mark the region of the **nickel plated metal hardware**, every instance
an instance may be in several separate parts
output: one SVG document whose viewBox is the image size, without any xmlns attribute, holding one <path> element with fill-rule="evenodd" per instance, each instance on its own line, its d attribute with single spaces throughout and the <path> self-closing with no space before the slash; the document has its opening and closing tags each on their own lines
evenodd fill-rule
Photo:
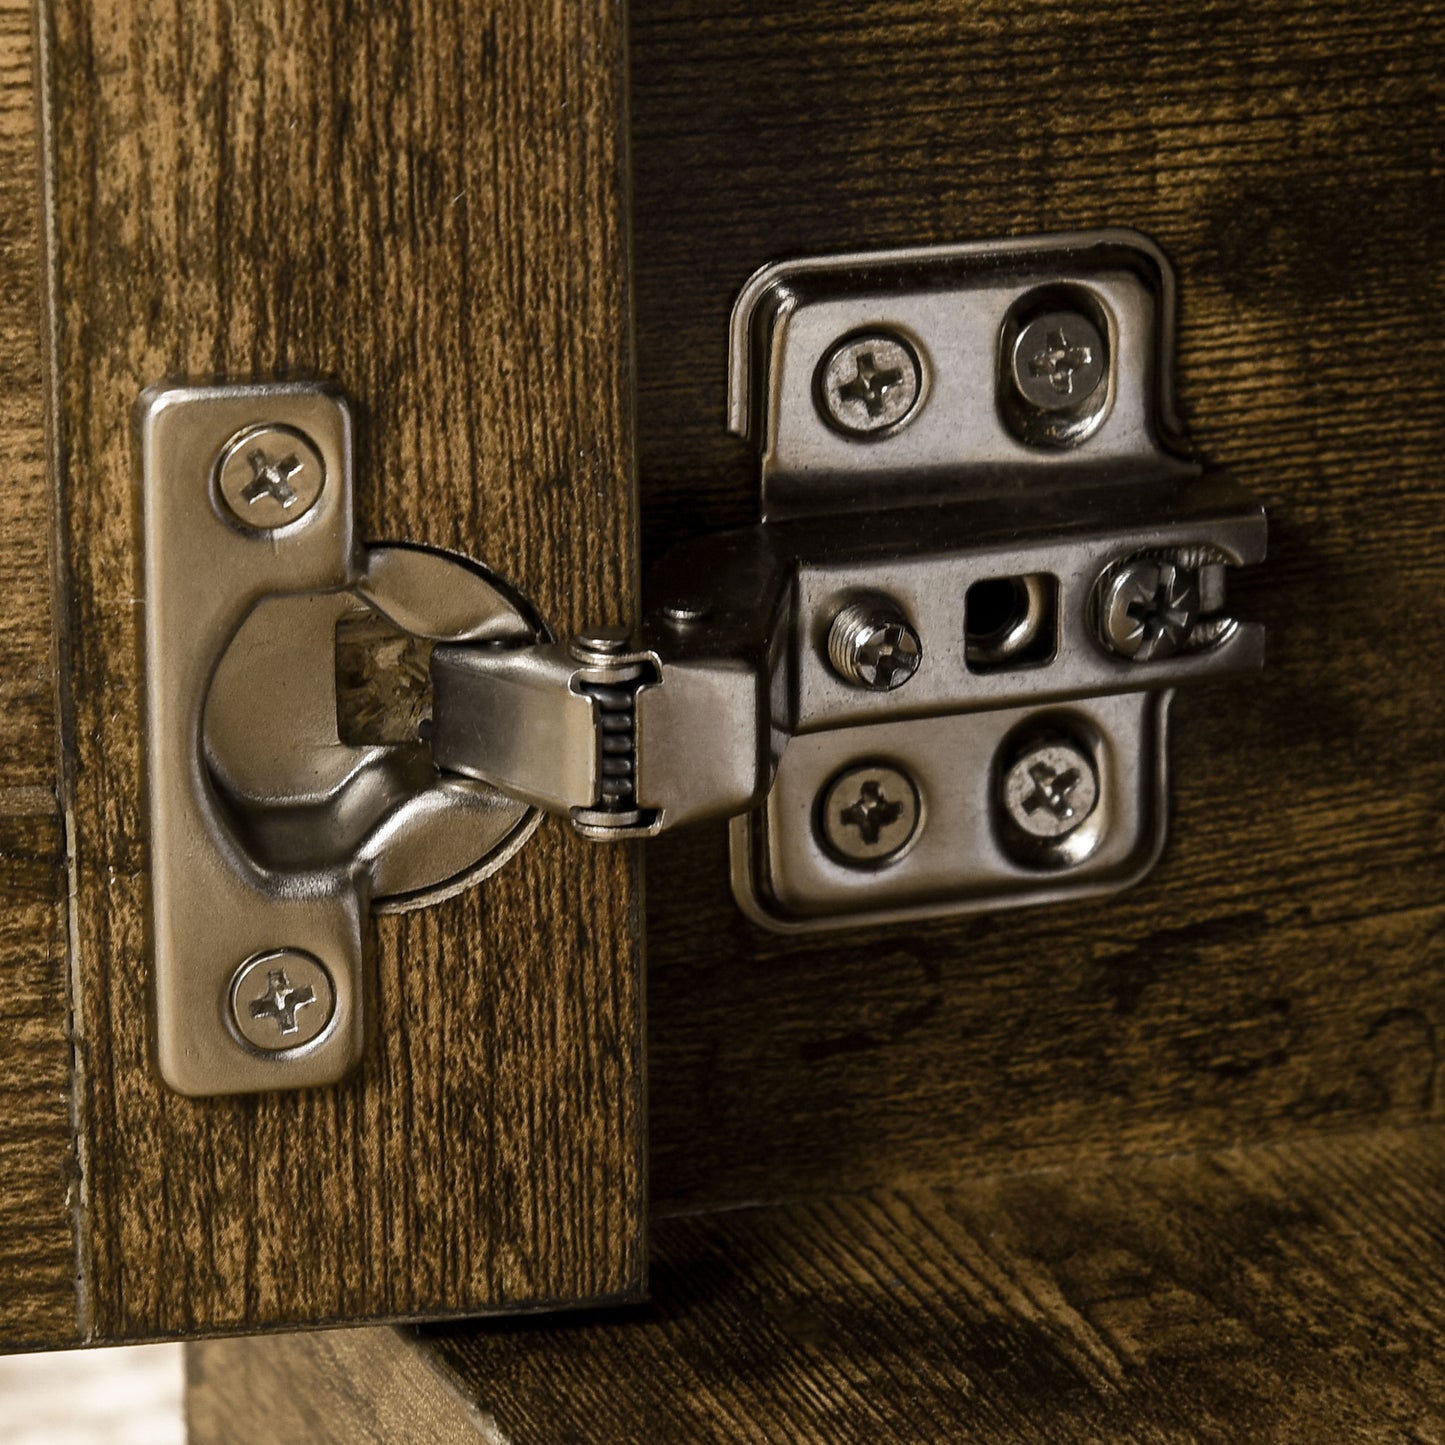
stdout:
<svg viewBox="0 0 1445 1445">
<path fill-rule="evenodd" d="M 1158 858 L 1166 829 L 1168 704 L 1177 685 L 1255 670 L 1263 663 L 1263 630 L 1228 611 L 1228 571 L 1264 559 L 1265 515 L 1241 488 L 1193 459 L 1174 411 L 1171 380 L 1173 281 L 1162 253 L 1137 233 L 1110 231 L 962 246 L 879 252 L 771 265 L 749 281 L 733 312 L 729 423 L 759 454 L 760 522 L 696 540 L 662 564 L 641 626 L 554 641 L 526 604 L 477 564 L 409 547 L 358 547 L 351 515 L 350 424 L 344 399 L 323 386 L 164 387 L 147 394 L 140 411 L 146 526 L 147 675 L 160 1069 L 173 1086 L 191 1094 L 302 1087 L 341 1078 L 365 1047 L 367 908 L 420 906 L 500 867 L 548 811 L 601 842 L 644 838 L 705 818 L 730 817 L 733 892 L 754 921 L 780 931 L 860 926 L 1103 894 L 1138 880 Z"/>
<path fill-rule="evenodd" d="M 368 912 L 421 906 L 479 880 L 522 846 L 541 815 L 485 785 L 437 771 L 421 738 L 374 744 L 342 740 L 338 731 L 338 639 L 349 625 L 373 626 L 427 649 L 435 640 L 532 643 L 546 634 L 526 607 L 472 564 L 417 548 L 359 546 L 352 509 L 350 412 L 342 397 L 322 385 L 153 387 L 139 403 L 145 616 L 144 628 L 154 996 L 160 1073 L 178 1092 L 203 1095 L 322 1085 L 343 1078 L 362 1058 L 369 1021 Z M 237 466 L 252 480 L 231 486 Z"/>
</svg>

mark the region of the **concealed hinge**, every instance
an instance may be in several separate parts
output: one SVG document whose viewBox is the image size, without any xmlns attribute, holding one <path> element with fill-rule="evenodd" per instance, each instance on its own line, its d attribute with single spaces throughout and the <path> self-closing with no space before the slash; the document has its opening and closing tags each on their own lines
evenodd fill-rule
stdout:
<svg viewBox="0 0 1445 1445">
<path fill-rule="evenodd" d="M 320 386 L 165 387 L 141 407 L 146 525 L 147 670 L 157 994 L 162 1071 L 176 1088 L 199 1093 L 296 1086 L 336 1079 L 359 1057 L 364 1031 L 363 917 L 370 906 L 412 907 L 474 881 L 505 861 L 548 810 L 593 839 L 635 839 L 708 817 L 732 817 L 733 891 L 755 921 L 786 931 L 937 915 L 1108 892 L 1139 878 L 1159 855 L 1166 823 L 1166 709 L 1175 686 L 1260 667 L 1263 632 L 1230 612 L 1228 572 L 1264 558 L 1264 513 L 1239 487 L 1191 458 L 1174 412 L 1169 370 L 1174 302 L 1169 268 L 1155 246 L 1133 233 L 1107 232 L 981 245 L 885 252 L 769 266 L 744 288 L 732 324 L 730 423 L 760 455 L 761 521 L 750 529 L 700 538 L 658 569 L 643 624 L 556 642 L 523 601 L 474 563 L 414 548 L 358 548 L 352 535 L 349 418 L 343 398 Z M 224 1001 L 212 1016 L 192 1007 L 199 975 Z"/>
</svg>

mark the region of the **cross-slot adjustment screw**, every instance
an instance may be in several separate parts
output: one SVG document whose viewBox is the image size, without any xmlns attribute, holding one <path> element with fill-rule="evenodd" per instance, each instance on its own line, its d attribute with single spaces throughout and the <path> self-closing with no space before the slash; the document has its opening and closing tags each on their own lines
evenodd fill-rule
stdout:
<svg viewBox="0 0 1445 1445">
<path fill-rule="evenodd" d="M 249 529 L 266 532 L 290 525 L 308 514 L 320 498 L 325 482 L 325 466 L 311 441 L 293 428 L 266 424 L 250 427 L 233 438 L 222 453 L 218 466 L 217 483 L 219 494 L 230 514 Z"/>
<path fill-rule="evenodd" d="M 1060 738 L 1037 738 L 1019 752 L 1003 778 L 1003 804 L 1012 822 L 1029 838 L 1053 841 L 1073 833 L 1093 814 L 1098 802 L 1098 780 L 1093 762 L 1080 747 Z"/>
<path fill-rule="evenodd" d="M 830 664 L 835 673 L 847 683 L 866 690 L 887 691 L 903 686 L 917 671 L 922 655 L 922 645 L 918 634 L 899 607 L 886 599 L 866 599 L 846 606 L 834 618 L 828 634 L 827 651 Z"/>
<path fill-rule="evenodd" d="M 1100 638 L 1106 647 L 1119 655 L 1140 663 L 1166 658 L 1186 645 L 1200 614 L 1200 592 L 1197 572 L 1167 560 L 1139 558 L 1116 565 L 1104 574 L 1099 584 L 1097 613 Z"/>
<path fill-rule="evenodd" d="M 923 370 L 917 351 L 901 335 L 881 331 L 849 337 L 835 344 L 824 356 L 818 368 L 816 382 L 817 405 L 825 419 L 837 429 L 850 436 L 869 437 L 899 428 L 914 415 L 923 394 Z"/>
<path fill-rule="evenodd" d="M 1105 342 L 1097 326 L 1085 316 L 1075 311 L 1052 311 L 1036 317 L 1021 328 L 1014 343 L 1010 361 L 1013 384 L 1024 400 L 1040 412 L 1076 412 L 1085 407 L 1103 382 L 1108 369 Z"/>
<path fill-rule="evenodd" d="M 824 842 L 836 859 L 852 866 L 877 864 L 896 858 L 918 833 L 921 817 L 920 795 L 915 783 L 900 767 L 878 764 L 854 766 L 835 777 L 825 789 L 819 805 L 818 823 Z"/>
<path fill-rule="evenodd" d="M 325 1030 L 335 1012 L 336 996 L 331 976 L 319 959 L 303 950 L 286 948 L 256 954 L 243 963 L 230 983 L 229 1002 L 233 1026 L 243 1041 L 253 1048 L 268 1053 L 290 1051 L 311 1042 Z"/>
</svg>

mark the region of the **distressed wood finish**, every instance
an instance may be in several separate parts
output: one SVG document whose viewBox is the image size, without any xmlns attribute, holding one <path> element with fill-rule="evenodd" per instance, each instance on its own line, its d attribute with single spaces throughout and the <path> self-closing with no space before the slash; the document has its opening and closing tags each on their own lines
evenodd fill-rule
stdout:
<svg viewBox="0 0 1445 1445">
<path fill-rule="evenodd" d="M 415 1348 L 410 1335 L 385 1327 L 231 1339 L 186 1349 L 186 1406 L 188 1439 L 196 1445 L 242 1445 L 265 1440 L 270 1445 L 318 1445 L 329 1440 L 355 1445 L 398 1445 L 402 1442 L 424 1442 L 428 1445 L 496 1445 L 484 1411 L 471 1408 L 426 1352 Z"/>
<path fill-rule="evenodd" d="M 485 888 L 424 913 L 379 921 L 378 1044 L 353 1083 L 306 1095 L 196 1102 L 172 1096 L 154 1079 L 146 985 L 147 858 L 141 768 L 137 515 L 132 501 L 130 411 L 141 388 L 165 376 L 331 376 L 359 403 L 358 516 L 367 539 L 412 539 L 481 555 L 561 628 L 632 613 L 636 604 L 625 216 L 623 25 L 618 2 L 444 0 L 401 7 L 249 0 L 181 7 L 155 0 L 52 0 L 49 66 L 61 512 L 68 555 L 69 755 L 76 899 L 88 1336 L 96 1340 L 627 1297 L 641 1288 L 643 1164 L 636 859 L 625 849 L 594 849 L 550 825 Z"/>
<path fill-rule="evenodd" d="M 1435 1440 L 1445 1429 L 1445 1258 L 1435 1204 L 1445 1183 L 1445 1130 L 1424 1127 L 1037 1175 L 1017 1175 L 671 1220 L 657 1227 L 656 1305 L 563 1323 L 456 1325 L 419 1333 L 358 1331 L 309 1342 L 227 1341 L 192 1346 L 190 1421 L 196 1445 L 248 1439 L 526 1442 L 851 1442 L 988 1441 L 1287 1442 Z M 456 1390 L 451 1410 L 437 1409 L 447 1384 Z"/>
<path fill-rule="evenodd" d="M 662 1212 L 1030 1162 L 1055 1165 L 1122 1150 L 1194 1147 L 1312 1127 L 1427 1119 L 1445 1108 L 1437 1077 L 1445 939 L 1445 718 L 1439 679 L 1445 671 L 1445 498 L 1439 461 L 1445 392 L 1420 347 L 1440 329 L 1445 24 L 1440 5 L 1139 0 L 1102 7 L 1065 0 L 900 0 L 845 9 L 819 0 L 773 9 L 726 0 L 639 0 L 633 10 L 635 215 L 644 537 L 651 556 L 685 535 L 754 519 L 750 457 L 724 430 L 725 340 L 730 302 L 754 266 L 794 254 L 1128 224 L 1162 241 L 1180 276 L 1179 389 L 1201 452 L 1232 471 L 1269 506 L 1272 560 L 1244 585 L 1246 612 L 1269 625 L 1271 658 L 1260 681 L 1183 693 L 1175 707 L 1175 792 L 1170 849 L 1147 883 L 1114 901 L 887 931 L 782 940 L 750 927 L 728 899 L 722 829 L 664 842 L 649 859 L 650 1020 L 655 1194 Z"/>
<path fill-rule="evenodd" d="M 57 791 L 57 748 L 48 546 L 49 524 L 42 369 L 42 265 L 40 253 L 40 156 L 34 86 L 31 11 L 25 0 L 0 0 L 0 750 L 4 759 L 0 790 L 0 1349 L 75 1339 L 77 1320 L 72 1195 L 76 1165 L 72 1145 L 63 833 Z"/>
</svg>

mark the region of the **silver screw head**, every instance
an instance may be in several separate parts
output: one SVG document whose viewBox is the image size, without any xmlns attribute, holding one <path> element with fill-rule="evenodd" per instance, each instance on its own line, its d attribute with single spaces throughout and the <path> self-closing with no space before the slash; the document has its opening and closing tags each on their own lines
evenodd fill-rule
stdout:
<svg viewBox="0 0 1445 1445">
<path fill-rule="evenodd" d="M 1200 602 L 1197 574 L 1168 560 L 1138 559 L 1117 565 L 1105 573 L 1099 585 L 1098 624 L 1102 642 L 1114 652 L 1139 663 L 1169 657 L 1186 643 L 1199 616 Z"/>
<path fill-rule="evenodd" d="M 1075 412 L 1084 408 L 1103 382 L 1106 372 L 1106 349 L 1096 324 L 1076 311 L 1051 311 L 1035 318 L 1020 330 L 1015 340 L 1010 361 L 1013 384 L 1023 399 L 1039 412 Z"/>
<path fill-rule="evenodd" d="M 878 436 L 901 427 L 914 416 L 923 394 L 923 370 L 916 350 L 900 336 L 885 331 L 852 336 L 835 344 L 822 358 L 816 377 L 817 404 L 824 419 L 846 435 L 858 437 Z"/>
<path fill-rule="evenodd" d="M 699 598 L 679 598 L 666 603 L 661 610 L 663 616 L 668 623 L 677 627 L 689 627 L 706 621 L 711 612 L 709 605 Z"/>
<path fill-rule="evenodd" d="M 278 1053 L 297 1049 L 313 1041 L 326 1029 L 335 1011 L 335 989 L 330 974 L 318 958 L 302 950 L 286 948 L 255 954 L 239 967 L 229 988 L 229 1007 L 233 1026 L 242 1040 L 256 1050 Z"/>
<path fill-rule="evenodd" d="M 1003 780 L 1003 804 L 1012 822 L 1029 837 L 1053 842 L 1074 832 L 1093 814 L 1098 802 L 1098 777 L 1092 760 L 1079 746 L 1059 738 L 1041 739 L 1025 747 L 1010 766 Z"/>
<path fill-rule="evenodd" d="M 827 648 L 830 665 L 838 676 L 853 686 L 876 691 L 887 691 L 903 686 L 916 672 L 921 662 L 922 646 L 919 636 L 899 607 L 885 600 L 865 600 L 845 606 L 830 625 Z"/>
<path fill-rule="evenodd" d="M 830 852 L 841 861 L 851 865 L 875 865 L 897 858 L 918 834 L 921 818 L 920 794 L 914 781 L 900 768 L 882 763 L 853 766 L 835 777 L 824 791 L 819 806 L 818 821 L 823 838 Z"/>
<path fill-rule="evenodd" d="M 241 432 L 227 444 L 218 464 L 218 494 L 233 517 L 251 529 L 265 532 L 288 526 L 305 516 L 318 502 L 325 484 L 325 468 L 317 449 L 303 434 L 289 427 L 258 425 Z"/>
<path fill-rule="evenodd" d="M 605 663 L 609 660 L 628 654 L 633 648 L 631 629 L 624 625 L 611 625 L 591 628 L 575 636 L 569 645 L 570 654 L 578 661 L 593 663 Z"/>
</svg>

